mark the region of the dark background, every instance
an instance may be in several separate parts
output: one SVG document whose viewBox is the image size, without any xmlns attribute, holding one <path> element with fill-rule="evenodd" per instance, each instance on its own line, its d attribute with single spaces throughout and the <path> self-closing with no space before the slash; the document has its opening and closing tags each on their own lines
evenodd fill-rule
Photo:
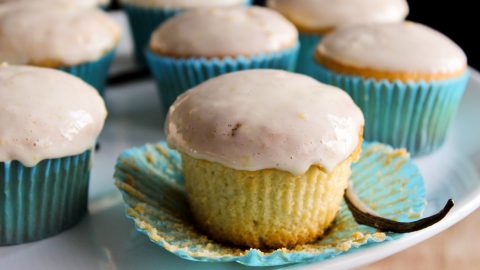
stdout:
<svg viewBox="0 0 480 270">
<path fill-rule="evenodd" d="M 422 23 L 440 31 L 448 36 L 460 46 L 466 52 L 470 65 L 480 70 L 480 33 L 479 29 L 480 23 L 480 9 L 476 7 L 480 4 L 478 0 L 424 0 L 409 0 L 410 13 L 407 19 L 413 21 Z M 259 4 L 263 4 L 265 0 L 256 0 L 255 3 Z"/>
</svg>

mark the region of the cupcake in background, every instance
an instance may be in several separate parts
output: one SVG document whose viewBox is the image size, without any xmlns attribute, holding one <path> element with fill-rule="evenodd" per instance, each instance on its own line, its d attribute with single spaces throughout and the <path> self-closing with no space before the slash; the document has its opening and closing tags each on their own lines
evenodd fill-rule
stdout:
<svg viewBox="0 0 480 270">
<path fill-rule="evenodd" d="M 307 76 L 279 70 L 249 70 L 223 75 L 208 81 L 188 91 L 177 99 L 170 109 L 166 125 L 167 144 L 182 153 L 182 163 L 187 194 L 194 219 L 199 228 L 215 240 L 253 248 L 282 248 L 310 242 L 323 234 L 333 221 L 339 208 L 351 172 L 350 164 L 358 159 L 362 143 L 363 116 L 360 110 L 346 93 L 335 87 L 323 84 Z"/>
<path fill-rule="evenodd" d="M 52 69 L 27 66 L 9 66 L 3 63 L 0 67 L 0 99 L 3 103 L 0 107 L 0 246 L 24 243 L 42 239 L 59 233 L 75 225 L 83 217 L 87 210 L 89 173 L 92 165 L 93 153 L 97 138 L 103 127 L 107 113 L 104 102 L 96 90 L 81 80 L 64 72 Z"/>
<path fill-rule="evenodd" d="M 410 22 L 357 26 L 341 29 L 325 37 L 316 50 L 316 58 L 318 62 L 318 76 L 322 81 L 339 87 L 348 92 L 365 115 L 365 140 L 387 143 L 395 147 L 405 147 L 414 155 L 428 154 L 441 146 L 445 140 L 449 126 L 459 105 L 468 80 L 467 59 L 462 49 L 446 36 L 424 25 Z"/>
<path fill-rule="evenodd" d="M 149 48 L 146 52 L 147 60 L 151 71 L 155 78 L 165 111 L 181 93 L 213 77 L 229 72 L 248 69 L 265 68 L 289 70 L 293 70 L 295 65 L 299 47 L 298 42 L 298 33 L 294 26 L 281 15 L 270 9 L 258 7 L 233 7 L 229 8 L 221 8 L 201 9 L 184 13 L 169 20 L 160 26 L 152 35 Z"/>
<path fill-rule="evenodd" d="M 0 62 L 6 62 L 11 64 L 28 65 L 61 69 L 82 79 L 90 84 L 103 94 L 108 70 L 113 59 L 115 49 L 120 39 L 121 31 L 119 26 L 110 16 L 100 9 L 80 6 L 66 1 L 51 0 L 32 3 L 20 2 L 0 5 Z"/>
<path fill-rule="evenodd" d="M 404 20 L 408 14 L 409 8 L 406 0 L 304 0 L 267 0 L 267 6 L 280 12 L 296 25 L 300 33 L 300 38 L 301 48 L 298 59 L 296 72 L 315 77 L 318 73 L 316 70 L 316 65 L 314 60 L 315 48 L 324 35 L 340 27 L 358 24 L 399 22 Z"/>
<path fill-rule="evenodd" d="M 218 7 L 240 6 L 250 4 L 251 0 L 120 0 L 122 6 L 126 12 L 128 17 L 134 41 L 136 57 L 138 62 L 141 64 L 145 64 L 144 51 L 148 46 L 148 45 L 152 32 L 164 22 L 168 19 L 183 11 L 197 8 Z"/>
<path fill-rule="evenodd" d="M 62 2 L 72 4 L 78 4 L 79 6 L 86 7 L 103 7 L 101 8 L 107 7 L 110 2 L 110 0 L 0 0 L 0 4 L 5 3 L 11 3 L 15 2 L 17 3 L 21 2 L 30 3 L 40 3 L 53 2 L 51 3 L 58 2 Z"/>
</svg>

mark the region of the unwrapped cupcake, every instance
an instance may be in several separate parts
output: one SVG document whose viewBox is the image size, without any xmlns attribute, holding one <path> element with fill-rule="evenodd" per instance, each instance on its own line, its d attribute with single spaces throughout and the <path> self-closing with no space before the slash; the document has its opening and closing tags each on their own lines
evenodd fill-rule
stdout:
<svg viewBox="0 0 480 270">
<path fill-rule="evenodd" d="M 93 159 L 93 150 L 98 136 L 103 127 L 107 112 L 103 100 L 96 90 L 81 80 L 64 72 L 52 69 L 23 66 L 9 66 L 4 64 L 0 66 L 0 99 L 2 103 L 0 109 L 0 246 L 23 243 L 38 240 L 54 235 L 75 225 L 86 214 L 87 206 L 89 174 Z"/>
<path fill-rule="evenodd" d="M 28 3 L 23 1 L 16 3 L 8 3 L 0 5 L 0 62 L 6 62 L 12 64 L 30 65 L 43 67 L 58 68 L 79 77 L 93 86 L 102 94 L 104 89 L 108 70 L 114 55 L 114 51 L 120 39 L 120 29 L 116 22 L 104 12 L 97 8 L 81 6 L 72 2 L 56 0 L 51 2 L 43 1 Z"/>
<path fill-rule="evenodd" d="M 296 71 L 314 77 L 318 75 L 314 59 L 314 55 L 315 49 L 318 43 L 324 35 L 332 31 L 341 27 L 359 24 L 374 23 L 381 23 L 398 22 L 403 21 L 408 14 L 409 8 L 406 0 L 268 0 L 267 5 L 272 8 L 282 13 L 296 25 L 300 32 L 301 51 L 298 58 L 298 62 Z"/>
<path fill-rule="evenodd" d="M 168 19 L 184 11 L 193 9 L 202 8 L 240 6 L 250 4 L 251 0 L 120 0 L 128 16 L 131 30 L 133 35 L 136 55 L 140 64 L 144 64 L 144 50 L 148 45 L 152 32 L 164 22 Z"/>
<path fill-rule="evenodd" d="M 448 129 L 458 107 L 468 80 L 467 59 L 461 48 L 444 35 L 426 26 L 416 23 L 398 23 L 356 26 L 345 28 L 328 35 L 322 40 L 316 51 L 316 56 L 319 66 L 317 77 L 324 82 L 337 86 L 347 91 L 362 110 L 366 118 L 365 133 L 366 140 L 387 143 L 397 147 L 406 147 L 410 153 L 418 155 L 431 153 L 442 145 L 446 137 Z"/>
<path fill-rule="evenodd" d="M 358 159 L 362 143 L 363 116 L 360 110 L 344 91 L 321 83 L 306 76 L 278 70 L 251 70 L 227 74 L 210 80 L 190 90 L 178 98 L 170 109 L 166 125 L 167 138 L 169 146 L 181 152 L 186 189 L 192 212 L 198 227 L 215 240 L 228 242 L 238 245 L 259 248 L 272 248 L 289 247 L 308 242 L 322 235 L 331 224 L 339 208 L 350 174 L 350 164 Z"/>
<path fill-rule="evenodd" d="M 293 24 L 275 11 L 259 7 L 236 7 L 234 8 L 220 8 L 204 9 L 186 12 L 169 20 L 158 28 L 152 35 L 149 49 L 146 53 L 148 64 L 155 78 L 159 92 L 162 98 L 164 111 L 168 109 L 178 95 L 204 81 L 216 76 L 229 72 L 248 69 L 265 68 L 293 70 L 295 65 L 299 47 L 298 42 L 298 33 Z"/>
</svg>

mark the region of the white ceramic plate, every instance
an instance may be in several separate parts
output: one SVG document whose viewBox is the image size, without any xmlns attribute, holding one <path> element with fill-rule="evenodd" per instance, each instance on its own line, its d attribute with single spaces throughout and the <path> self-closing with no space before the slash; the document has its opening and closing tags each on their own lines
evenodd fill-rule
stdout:
<svg viewBox="0 0 480 270">
<path fill-rule="evenodd" d="M 243 269 L 247 267 L 234 263 L 224 264 L 199 263 L 183 260 L 167 252 L 149 241 L 147 237 L 137 232 L 134 228 L 133 222 L 125 217 L 123 204 L 119 193 L 113 185 L 113 167 L 118 154 L 124 149 L 163 139 L 163 117 L 152 80 L 109 88 L 106 98 L 110 113 L 105 129 L 100 139 L 101 148 L 97 155 L 90 186 L 90 214 L 76 227 L 55 237 L 34 243 L 0 248 L 0 269 L 33 269 L 37 270 L 78 269 L 196 269 Z M 448 198 L 455 198 L 456 205 L 450 214 L 441 222 L 422 231 L 409 234 L 397 240 L 351 252 L 323 262 L 306 265 L 287 266 L 286 269 L 350 269 L 379 260 L 416 244 L 448 228 L 475 210 L 480 204 L 480 127 L 477 120 L 480 114 L 480 74 L 472 69 L 472 78 L 445 146 L 433 155 L 415 160 L 425 179 L 428 203 L 426 214 L 430 214 L 442 207 Z"/>
<path fill-rule="evenodd" d="M 90 213 L 79 225 L 68 231 L 55 237 L 35 243 L 0 248 L 0 269 L 167 269 L 242 269 L 246 267 L 236 264 L 215 264 L 199 263 L 183 260 L 167 252 L 149 241 L 147 237 L 135 230 L 132 221 L 125 217 L 123 205 L 119 193 L 113 185 L 113 166 L 117 156 L 124 149 L 150 142 L 156 142 L 163 138 L 162 130 L 163 118 L 157 96 L 152 81 L 147 81 L 109 89 L 106 99 L 110 110 L 110 115 L 100 141 L 101 147 L 97 155 L 91 183 Z M 307 265 L 288 266 L 287 269 L 348 269 L 376 261 L 414 245 L 438 233 L 456 223 L 477 208 L 480 204 L 480 128 L 477 123 L 480 112 L 480 74 L 472 69 L 472 78 L 447 142 L 440 150 L 431 156 L 415 159 L 425 179 L 427 191 L 428 206 L 426 215 L 436 211 L 451 197 L 455 199 L 456 205 L 450 214 L 441 222 L 422 231 L 409 234 L 398 240 L 363 249 L 359 252 L 351 252 L 323 262 Z"/>
</svg>

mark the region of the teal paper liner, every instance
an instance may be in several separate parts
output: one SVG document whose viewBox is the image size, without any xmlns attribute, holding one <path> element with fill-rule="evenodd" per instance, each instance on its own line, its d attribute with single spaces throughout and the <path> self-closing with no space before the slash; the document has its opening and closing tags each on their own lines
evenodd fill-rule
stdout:
<svg viewBox="0 0 480 270">
<path fill-rule="evenodd" d="M 131 31 L 133 38 L 136 58 L 139 64 L 146 65 L 144 51 L 149 43 L 151 35 L 163 22 L 183 11 L 185 9 L 173 8 L 149 8 L 125 3 L 121 5 L 128 17 Z M 246 2 L 249 6 L 251 0 Z"/>
<path fill-rule="evenodd" d="M 183 259 L 205 262 L 235 262 L 251 266 L 270 266 L 326 260 L 339 255 L 358 251 L 383 242 L 400 238 L 403 234 L 378 232 L 375 228 L 357 224 L 345 203 L 343 202 L 332 227 L 324 236 L 308 244 L 287 248 L 272 250 L 252 249 L 223 244 L 210 239 L 196 229 L 192 221 L 185 190 L 180 154 L 166 146 L 165 141 L 157 144 L 148 144 L 141 147 L 126 150 L 118 158 L 114 175 L 117 186 L 122 193 L 127 209 L 127 217 L 133 220 L 138 231 L 148 236 L 151 241 Z M 386 145 L 375 143 L 364 143 L 359 161 L 352 165 L 351 183 L 356 193 L 362 201 L 382 216 L 404 222 L 420 219 L 426 204 L 426 193 L 423 179 L 418 169 L 405 151 L 393 149 Z"/>
<path fill-rule="evenodd" d="M 146 49 L 146 56 L 150 70 L 154 77 L 160 94 L 164 111 L 166 112 L 170 106 L 180 94 L 193 87 L 209 79 L 226 73 L 250 69 L 279 69 L 293 71 L 295 66 L 299 49 L 298 43 L 295 47 L 285 50 L 268 54 L 263 54 L 250 57 L 241 56 L 234 58 L 229 57 L 221 59 L 215 58 L 211 59 L 201 58 L 177 58 L 158 55 Z"/>
<path fill-rule="evenodd" d="M 62 70 L 79 78 L 83 80 L 95 88 L 103 97 L 110 66 L 114 58 L 115 54 L 115 50 L 113 50 L 108 53 L 96 61 L 88 62 L 78 65 L 69 67 L 65 67 L 59 68 Z"/>
<path fill-rule="evenodd" d="M 310 77 L 317 78 L 319 73 L 317 64 L 314 57 L 316 48 L 319 43 L 321 39 L 321 35 L 308 34 L 304 33 L 300 33 L 299 37 L 301 48 L 298 57 L 296 68 L 296 72 L 299 73 L 310 76 Z"/>
<path fill-rule="evenodd" d="M 446 138 L 449 127 L 456 113 L 469 78 L 469 71 L 457 78 L 427 82 L 423 81 L 417 82 L 408 82 L 367 79 L 355 76 L 351 76 L 334 72 L 317 63 L 319 72 L 318 77 L 321 81 L 338 87 L 346 91 L 363 112 L 365 117 L 364 139 L 368 141 L 376 141 L 388 144 L 398 148 L 403 146 L 413 155 L 423 155 L 431 153 L 441 147 Z"/>
<path fill-rule="evenodd" d="M 81 154 L 63 158 L 45 160 L 33 167 L 25 167 L 19 161 L 0 162 L 0 246 L 18 244 L 39 240 L 55 235 L 71 227 L 80 221 L 87 211 L 87 206 L 89 179 L 91 151 L 89 150 Z"/>
</svg>

